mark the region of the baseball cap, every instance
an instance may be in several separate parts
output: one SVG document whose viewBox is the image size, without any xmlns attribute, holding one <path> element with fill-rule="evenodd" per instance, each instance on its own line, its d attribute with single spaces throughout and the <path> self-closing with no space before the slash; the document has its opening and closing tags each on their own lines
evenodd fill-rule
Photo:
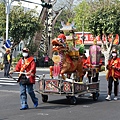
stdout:
<svg viewBox="0 0 120 120">
<path fill-rule="evenodd" d="M 29 52 L 29 49 L 25 47 L 25 48 L 22 49 L 23 52 Z"/>
</svg>

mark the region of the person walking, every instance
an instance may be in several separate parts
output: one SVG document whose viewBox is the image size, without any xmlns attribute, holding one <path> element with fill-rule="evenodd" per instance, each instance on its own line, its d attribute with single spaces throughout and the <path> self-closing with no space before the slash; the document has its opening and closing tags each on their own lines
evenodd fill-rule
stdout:
<svg viewBox="0 0 120 120">
<path fill-rule="evenodd" d="M 38 105 L 38 99 L 35 95 L 33 88 L 33 84 L 35 84 L 35 80 L 36 66 L 34 59 L 32 56 L 29 56 L 29 49 L 27 48 L 25 48 L 21 51 L 23 51 L 23 58 L 20 59 L 17 64 L 14 70 L 9 72 L 11 73 L 9 74 L 12 74 L 14 72 L 20 72 L 18 81 L 20 86 L 20 96 L 21 106 L 20 110 L 24 110 L 29 108 L 28 105 L 27 100 L 27 96 L 26 89 L 31 98 L 34 105 L 34 107 L 35 109 Z M 24 72 L 25 74 L 22 73 Z"/>
<path fill-rule="evenodd" d="M 110 101 L 111 100 L 112 86 L 113 80 L 114 82 L 114 100 L 118 100 L 118 87 L 119 83 L 118 79 L 120 79 L 120 60 L 119 62 L 120 58 L 117 57 L 117 51 L 118 50 L 114 49 L 112 51 L 112 57 L 109 61 L 108 59 L 108 65 L 107 66 L 108 72 L 106 76 L 106 78 L 108 81 L 108 96 L 106 98 L 107 101 Z"/>
<path fill-rule="evenodd" d="M 6 50 L 6 54 L 5 52 L 3 60 L 4 68 L 4 77 L 8 77 L 9 78 L 10 77 L 9 74 L 11 64 L 12 60 L 12 56 L 10 52 L 11 50 L 12 49 L 8 48 Z"/>
</svg>

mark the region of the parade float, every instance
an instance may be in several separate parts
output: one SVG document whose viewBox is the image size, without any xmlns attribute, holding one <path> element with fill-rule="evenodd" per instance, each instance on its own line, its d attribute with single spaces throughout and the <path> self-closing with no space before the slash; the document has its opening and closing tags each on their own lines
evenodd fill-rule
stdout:
<svg viewBox="0 0 120 120">
<path fill-rule="evenodd" d="M 72 35 L 66 36 L 66 42 L 65 42 L 60 38 L 56 38 L 51 41 L 52 43 L 52 59 L 54 63 L 54 66 L 50 66 L 50 77 L 49 79 L 44 76 L 41 78 L 40 78 L 38 82 L 39 86 L 37 92 L 41 94 L 42 96 L 42 100 L 43 102 L 47 102 L 48 100 L 48 95 L 54 94 L 55 95 L 64 95 L 70 102 L 70 104 L 75 104 L 77 103 L 77 99 L 76 96 L 83 95 L 83 94 L 92 93 L 93 95 L 93 100 L 97 100 L 99 96 L 99 82 L 100 81 L 92 83 L 94 82 L 89 83 L 87 82 L 83 82 L 82 77 L 83 73 L 83 69 L 82 64 L 83 66 L 82 60 L 82 56 L 84 53 L 84 45 L 80 43 L 78 45 L 78 41 L 77 36 L 74 35 L 75 28 L 73 27 L 73 23 L 68 25 L 62 24 L 62 28 L 63 27 L 61 30 L 65 32 L 69 32 L 73 34 Z M 92 57 L 92 62 L 94 65 L 94 60 L 97 58 Z M 93 52 L 89 54 L 94 54 Z"/>
</svg>

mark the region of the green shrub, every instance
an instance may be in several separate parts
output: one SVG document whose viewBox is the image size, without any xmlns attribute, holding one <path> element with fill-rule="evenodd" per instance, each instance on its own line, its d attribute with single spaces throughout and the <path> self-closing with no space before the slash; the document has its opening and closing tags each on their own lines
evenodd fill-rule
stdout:
<svg viewBox="0 0 120 120">
<path fill-rule="evenodd" d="M 105 71 L 105 66 L 101 66 L 100 72 L 103 71 Z"/>
<path fill-rule="evenodd" d="M 22 54 L 18 54 L 17 57 L 12 59 L 12 63 L 11 68 L 13 69 L 16 65 L 19 60 L 22 56 Z"/>
<path fill-rule="evenodd" d="M 54 64 L 54 62 L 50 59 L 48 63 L 48 66 L 53 66 Z"/>
<path fill-rule="evenodd" d="M 20 54 L 16 55 L 18 56 L 11 61 L 13 62 L 18 62 L 19 60 L 22 56 L 21 52 Z"/>
</svg>

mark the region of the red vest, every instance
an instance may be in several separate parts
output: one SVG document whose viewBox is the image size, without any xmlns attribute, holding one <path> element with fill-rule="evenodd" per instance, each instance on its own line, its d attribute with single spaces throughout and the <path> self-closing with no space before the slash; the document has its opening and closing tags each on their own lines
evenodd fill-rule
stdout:
<svg viewBox="0 0 120 120">
<path fill-rule="evenodd" d="M 27 58 L 26 64 L 23 64 L 22 61 L 23 61 L 22 58 L 19 60 L 15 68 L 16 71 L 19 72 L 23 72 L 25 69 L 27 73 L 28 72 L 31 70 L 32 70 L 32 72 L 30 78 L 29 76 L 30 82 L 31 83 L 35 84 L 35 77 L 36 69 L 36 65 L 33 57 L 28 57 L 30 58 Z"/>
<path fill-rule="evenodd" d="M 116 58 L 115 60 L 112 59 L 108 61 L 108 68 L 109 72 L 108 76 L 110 77 L 111 76 L 115 78 L 119 78 L 120 80 L 120 58 Z M 116 67 L 113 69 L 112 66 Z"/>
</svg>

